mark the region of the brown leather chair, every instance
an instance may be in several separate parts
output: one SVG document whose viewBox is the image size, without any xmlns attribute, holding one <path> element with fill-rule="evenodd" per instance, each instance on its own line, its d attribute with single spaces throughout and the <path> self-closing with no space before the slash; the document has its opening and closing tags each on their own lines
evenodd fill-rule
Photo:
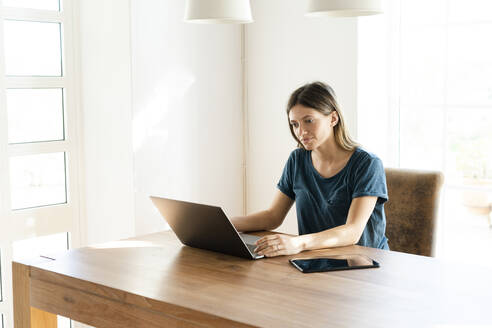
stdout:
<svg viewBox="0 0 492 328">
<path fill-rule="evenodd" d="M 432 256 L 440 190 L 444 179 L 442 173 L 431 171 L 424 171 L 390 168 L 385 168 L 389 199 L 384 205 L 387 223 L 386 232 L 390 249 L 396 251 L 420 255 Z"/>
</svg>

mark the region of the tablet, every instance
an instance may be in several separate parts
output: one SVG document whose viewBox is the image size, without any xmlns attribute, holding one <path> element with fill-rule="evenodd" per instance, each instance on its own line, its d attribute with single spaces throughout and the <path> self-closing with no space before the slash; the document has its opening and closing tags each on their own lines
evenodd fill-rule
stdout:
<svg viewBox="0 0 492 328">
<path fill-rule="evenodd" d="M 380 266 L 379 263 L 364 255 L 352 254 L 348 255 L 335 255 L 327 257 L 313 258 L 292 259 L 288 260 L 291 264 L 303 273 L 320 272 L 355 269 L 376 268 Z"/>
</svg>

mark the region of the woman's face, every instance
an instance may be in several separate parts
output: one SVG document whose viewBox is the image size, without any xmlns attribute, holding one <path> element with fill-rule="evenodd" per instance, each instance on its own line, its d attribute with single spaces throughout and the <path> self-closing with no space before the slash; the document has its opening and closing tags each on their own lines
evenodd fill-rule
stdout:
<svg viewBox="0 0 492 328">
<path fill-rule="evenodd" d="M 333 113 L 333 112 L 328 115 L 324 115 L 317 110 L 298 104 L 291 108 L 289 115 L 289 120 L 293 130 L 299 142 L 303 145 L 306 150 L 314 150 L 323 144 L 333 136 L 333 126 L 335 126 L 338 118 Z"/>
</svg>

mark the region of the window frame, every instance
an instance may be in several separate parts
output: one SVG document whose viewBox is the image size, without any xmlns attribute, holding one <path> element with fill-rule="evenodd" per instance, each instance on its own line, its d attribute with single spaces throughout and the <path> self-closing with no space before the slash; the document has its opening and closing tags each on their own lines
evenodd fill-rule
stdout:
<svg viewBox="0 0 492 328">
<path fill-rule="evenodd" d="M 61 24 L 61 42 L 62 76 L 58 77 L 24 76 L 5 76 L 5 60 L 3 51 L 0 51 L 0 76 L 6 77 L 0 80 L 0 181 L 5 181 L 0 186 L 0 225 L 6 229 L 0 229 L 0 239 L 2 272 L 1 277 L 3 300 L 0 304 L 0 313 L 4 313 L 4 324 L 8 327 L 13 327 L 12 304 L 12 277 L 11 266 L 13 241 L 63 232 L 68 232 L 70 237 L 70 247 L 80 247 L 82 238 L 81 225 L 84 210 L 80 205 L 83 201 L 82 168 L 83 170 L 82 152 L 79 141 L 81 139 L 78 71 L 78 59 L 76 55 L 78 40 L 74 0 L 60 0 L 60 11 L 54 11 L 20 8 L 3 7 L 0 0 L 0 44 L 3 44 L 4 30 L 3 25 L 5 19 L 59 23 Z M 45 141 L 29 143 L 8 144 L 6 93 L 8 88 L 63 88 L 63 108 L 65 139 L 58 141 Z M 13 156 L 47 153 L 65 151 L 67 203 L 11 211 L 9 158 Z"/>
</svg>

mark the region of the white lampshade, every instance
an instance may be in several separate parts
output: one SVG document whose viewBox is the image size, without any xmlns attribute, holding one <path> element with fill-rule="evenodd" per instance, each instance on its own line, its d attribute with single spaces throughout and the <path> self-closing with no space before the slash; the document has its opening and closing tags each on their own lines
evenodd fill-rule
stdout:
<svg viewBox="0 0 492 328">
<path fill-rule="evenodd" d="M 248 23 L 253 22 L 251 11 L 250 2 L 249 0 L 187 0 L 186 3 L 184 20 L 187 22 L 196 23 Z"/>
<path fill-rule="evenodd" d="M 322 17 L 326 16 L 331 17 L 348 17 L 372 15 L 383 13 L 381 0 L 309 0 L 308 4 L 308 8 L 305 16 L 314 17 Z"/>
</svg>

